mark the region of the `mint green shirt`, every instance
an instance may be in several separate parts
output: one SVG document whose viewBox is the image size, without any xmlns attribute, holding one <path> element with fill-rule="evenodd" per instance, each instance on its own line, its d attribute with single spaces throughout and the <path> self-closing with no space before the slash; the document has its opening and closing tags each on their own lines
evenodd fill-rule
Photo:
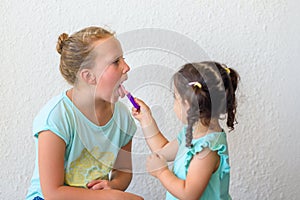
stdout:
<svg viewBox="0 0 300 200">
<path fill-rule="evenodd" d="M 99 179 L 107 179 L 115 161 L 120 148 L 124 146 L 131 141 L 136 130 L 136 126 L 126 106 L 120 102 L 115 103 L 113 116 L 107 124 L 103 126 L 98 126 L 85 117 L 74 105 L 65 92 L 51 100 L 45 105 L 36 117 L 33 124 L 33 131 L 35 139 L 36 151 L 38 147 L 38 134 L 42 131 L 49 130 L 61 138 L 65 142 L 66 146 L 64 166 L 65 176 L 64 181 L 66 185 L 80 187 L 86 187 L 86 184 L 92 180 Z M 40 179 L 38 171 L 38 155 L 36 154 L 35 168 L 26 199 L 31 200 L 36 196 L 43 197 L 40 184 Z"/>
<path fill-rule="evenodd" d="M 220 163 L 217 171 L 213 173 L 205 190 L 200 199 L 201 200 L 230 200 L 229 189 L 230 170 L 228 152 L 226 137 L 225 132 L 218 132 L 210 133 L 200 138 L 194 139 L 192 141 L 193 147 L 189 148 L 185 146 L 185 139 L 186 127 L 184 127 L 178 135 L 177 138 L 179 144 L 179 148 L 176 157 L 174 161 L 173 172 L 179 179 L 185 180 L 188 171 L 189 165 L 193 157 L 196 153 L 201 152 L 204 148 L 208 148 L 212 151 L 217 151 L 220 158 Z M 168 200 L 173 200 L 178 199 L 168 192 L 167 191 L 166 198 Z M 201 180 L 201 177 L 198 178 Z"/>
</svg>

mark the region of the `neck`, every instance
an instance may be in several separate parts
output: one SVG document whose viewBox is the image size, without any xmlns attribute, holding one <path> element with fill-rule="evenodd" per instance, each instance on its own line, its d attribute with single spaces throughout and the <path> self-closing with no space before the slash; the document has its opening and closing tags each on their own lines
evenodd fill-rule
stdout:
<svg viewBox="0 0 300 200">
<path fill-rule="evenodd" d="M 69 98 L 78 109 L 91 121 L 95 124 L 98 125 L 105 125 L 109 120 L 112 116 L 113 112 L 113 104 L 110 103 L 101 99 L 96 99 L 94 94 L 92 90 L 81 89 L 75 87 L 67 91 L 67 95 Z"/>
<path fill-rule="evenodd" d="M 199 138 L 205 136 L 207 134 L 214 132 L 221 132 L 222 130 L 221 125 L 220 127 L 219 120 L 217 119 L 211 119 L 209 126 L 206 126 L 202 124 L 200 120 L 194 124 L 193 130 L 193 138 Z"/>
</svg>

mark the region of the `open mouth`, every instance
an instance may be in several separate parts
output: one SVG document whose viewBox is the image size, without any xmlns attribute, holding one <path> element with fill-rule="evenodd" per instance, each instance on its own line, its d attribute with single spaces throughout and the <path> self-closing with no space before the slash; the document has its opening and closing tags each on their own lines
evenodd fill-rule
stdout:
<svg viewBox="0 0 300 200">
<path fill-rule="evenodd" d="M 117 89 L 119 95 L 122 99 L 126 94 L 126 93 L 124 89 L 123 85 L 122 85 L 125 80 L 123 81 L 119 84 L 119 85 Z"/>
</svg>

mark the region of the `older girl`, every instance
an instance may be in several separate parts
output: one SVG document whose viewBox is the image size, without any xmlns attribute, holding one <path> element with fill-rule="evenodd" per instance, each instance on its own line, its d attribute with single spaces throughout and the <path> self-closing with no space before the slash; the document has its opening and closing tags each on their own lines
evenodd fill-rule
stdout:
<svg viewBox="0 0 300 200">
<path fill-rule="evenodd" d="M 120 43 L 111 32 L 99 27 L 88 27 L 69 36 L 64 33 L 60 35 L 57 45 L 57 50 L 60 55 L 60 70 L 62 75 L 72 87 L 49 101 L 34 119 L 33 130 L 35 139 L 37 154 L 34 172 L 26 199 L 31 200 L 36 199 L 79 200 L 90 199 L 132 199 L 136 200 L 142 198 L 133 194 L 123 192 L 128 186 L 132 178 L 131 167 L 131 142 L 136 129 L 134 122 L 127 108 L 117 99 L 124 95 L 119 85 L 127 79 L 127 73 L 130 69 L 124 60 Z"/>
</svg>

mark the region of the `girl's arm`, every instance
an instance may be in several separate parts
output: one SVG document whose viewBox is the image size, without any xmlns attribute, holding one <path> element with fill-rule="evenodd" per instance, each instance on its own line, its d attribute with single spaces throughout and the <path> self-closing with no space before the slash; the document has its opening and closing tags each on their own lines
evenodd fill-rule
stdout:
<svg viewBox="0 0 300 200">
<path fill-rule="evenodd" d="M 163 156 L 166 160 L 168 162 L 174 161 L 175 158 L 178 151 L 179 145 L 177 139 L 175 139 L 169 142 L 164 146 L 163 147 L 163 148 L 156 151 L 154 152 L 156 153 Z"/>
<path fill-rule="evenodd" d="M 217 153 L 206 149 L 194 156 L 190 164 L 187 175 L 186 180 L 179 179 L 168 169 L 164 163 L 163 157 L 157 154 L 153 154 L 148 157 L 147 162 L 147 169 L 150 174 L 158 178 L 162 184 L 171 194 L 179 199 L 183 200 L 187 199 L 190 200 L 199 199 L 207 186 L 211 176 L 217 169 L 219 165 L 219 157 Z"/>
<path fill-rule="evenodd" d="M 121 148 L 119 152 L 115 163 L 113 169 L 111 176 L 111 180 L 109 185 L 110 185 L 112 189 L 125 190 L 129 185 L 131 181 L 132 177 L 132 159 L 131 155 L 132 139 L 130 142 Z"/>
<path fill-rule="evenodd" d="M 93 180 L 87 184 L 87 188 L 95 190 L 108 189 L 116 189 L 120 190 L 125 191 L 129 184 L 130 184 L 132 177 L 132 166 L 131 153 L 132 139 L 128 144 L 122 147 L 119 152 L 116 160 L 114 164 L 113 169 L 111 175 L 111 180 L 104 180 L 96 179 L 98 180 Z"/>
<path fill-rule="evenodd" d="M 42 191 L 45 199 L 50 200 L 83 200 L 87 199 L 91 200 L 93 199 L 97 200 L 106 199 L 104 200 L 113 199 L 131 199 L 138 200 L 143 199 L 136 195 L 117 190 L 93 190 L 68 186 L 64 186 L 64 160 L 65 150 L 66 146 L 64 141 L 54 133 L 50 131 L 44 131 L 39 134 L 38 139 L 38 158 L 40 179 Z"/>
<path fill-rule="evenodd" d="M 178 148 L 178 144 L 177 140 L 173 140 L 172 142 L 169 142 L 163 135 L 160 131 L 157 125 L 155 120 L 152 116 L 151 110 L 150 109 L 142 100 L 135 98 L 135 100 L 140 106 L 140 111 L 135 108 L 132 109 L 132 113 L 135 118 L 139 121 L 144 135 L 147 143 L 149 147 L 152 152 L 160 152 L 160 154 L 164 156 L 168 161 L 173 161 L 175 158 Z"/>
</svg>

